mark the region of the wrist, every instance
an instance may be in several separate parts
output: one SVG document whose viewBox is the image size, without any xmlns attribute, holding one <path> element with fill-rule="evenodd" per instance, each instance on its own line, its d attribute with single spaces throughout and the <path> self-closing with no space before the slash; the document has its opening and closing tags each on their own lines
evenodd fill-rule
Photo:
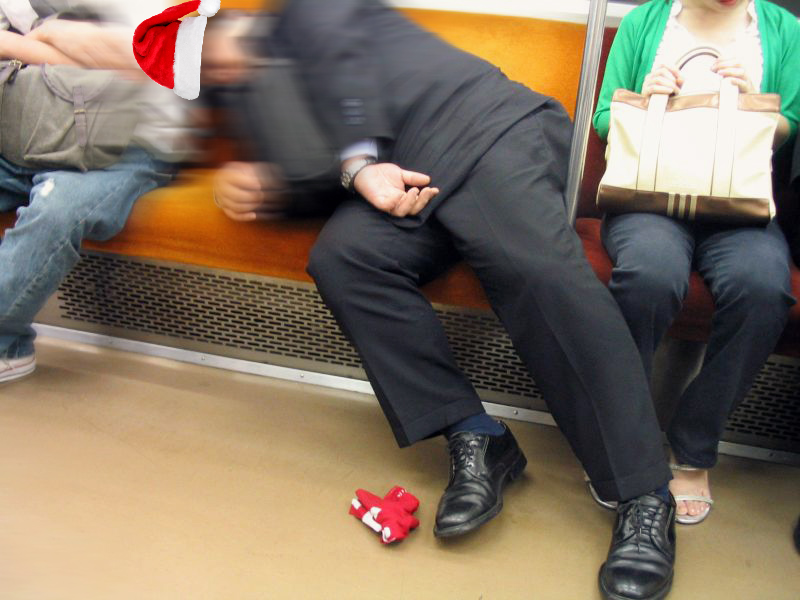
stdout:
<svg viewBox="0 0 800 600">
<path fill-rule="evenodd" d="M 341 170 L 344 171 L 348 169 L 352 168 L 353 165 L 362 161 L 370 158 L 374 158 L 369 155 L 361 155 L 353 157 L 348 158 L 341 163 Z"/>
<path fill-rule="evenodd" d="M 361 156 L 352 158 L 345 161 L 342 164 L 341 183 L 343 187 L 352 193 L 355 193 L 355 181 L 359 174 L 367 167 L 377 163 L 377 160 L 371 156 Z"/>
<path fill-rule="evenodd" d="M 51 40 L 50 32 L 51 26 L 48 21 L 44 22 L 30 31 L 25 37 L 49 44 Z"/>
</svg>

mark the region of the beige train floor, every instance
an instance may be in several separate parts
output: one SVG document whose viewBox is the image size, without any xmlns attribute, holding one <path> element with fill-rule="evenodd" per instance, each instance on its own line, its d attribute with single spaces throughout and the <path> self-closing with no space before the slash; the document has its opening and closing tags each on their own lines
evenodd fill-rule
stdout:
<svg viewBox="0 0 800 600">
<path fill-rule="evenodd" d="M 597 599 L 596 573 L 606 554 L 613 514 L 597 507 L 586 494 L 579 466 L 557 429 L 520 422 L 511 424 L 530 461 L 525 476 L 507 490 L 505 511 L 476 534 L 444 543 L 432 535 L 433 516 L 447 473 L 446 448 L 438 438 L 405 450 L 397 449 L 376 403 L 369 397 L 41 338 L 37 372 L 27 379 L 0 386 L 0 600 L 185 599 L 512 600 Z M 677 572 L 671 599 L 778 600 L 800 598 L 800 556 L 792 547 L 790 531 L 800 512 L 800 468 L 723 457 L 712 478 L 717 505 L 706 524 L 679 530 Z M 421 527 L 400 545 L 388 547 L 346 512 L 355 488 L 362 487 L 381 493 L 400 483 L 421 498 Z"/>
</svg>

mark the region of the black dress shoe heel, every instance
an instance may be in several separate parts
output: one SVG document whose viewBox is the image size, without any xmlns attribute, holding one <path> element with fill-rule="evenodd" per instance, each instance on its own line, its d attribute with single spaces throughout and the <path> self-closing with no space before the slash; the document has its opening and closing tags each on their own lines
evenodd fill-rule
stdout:
<svg viewBox="0 0 800 600">
<path fill-rule="evenodd" d="M 471 532 L 497 515 L 503 508 L 502 492 L 506 484 L 518 478 L 526 468 L 527 461 L 510 431 L 504 424 L 505 432 L 498 436 L 462 432 L 452 435 L 448 441 L 451 461 L 450 468 L 450 479 L 437 511 L 434 533 L 437 537 L 451 537 Z"/>
<path fill-rule="evenodd" d="M 514 481 L 520 477 L 524 471 L 527 465 L 527 458 L 520 452 L 518 459 L 514 463 L 509 471 L 508 476 L 508 482 Z"/>
<path fill-rule="evenodd" d="M 607 560 L 601 568 L 599 575 L 599 587 L 605 600 L 663 600 L 669 593 L 673 579 L 675 556 L 675 502 L 671 496 L 669 503 L 656 494 L 647 494 L 626 502 L 620 502 L 617 508 L 617 517 Z"/>
</svg>

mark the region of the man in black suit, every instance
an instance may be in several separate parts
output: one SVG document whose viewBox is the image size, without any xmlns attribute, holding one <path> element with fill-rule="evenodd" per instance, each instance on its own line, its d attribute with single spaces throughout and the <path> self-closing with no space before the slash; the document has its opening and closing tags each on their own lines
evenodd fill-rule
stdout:
<svg viewBox="0 0 800 600">
<path fill-rule="evenodd" d="M 342 154 L 342 182 L 354 195 L 338 206 L 313 248 L 308 268 L 322 296 L 359 353 L 377 396 L 401 447 L 440 433 L 448 437 L 452 474 L 436 514 L 435 534 L 443 538 L 471 532 L 501 511 L 503 486 L 521 473 L 527 462 L 507 426 L 488 417 L 473 387 L 455 363 L 442 327 L 419 288 L 462 258 L 474 269 L 518 352 L 541 389 L 554 416 L 602 497 L 619 501 L 617 528 L 599 580 L 604 595 L 615 598 L 664 598 L 671 584 L 674 560 L 674 505 L 666 486 L 670 476 L 641 361 L 616 303 L 589 267 L 576 234 L 567 222 L 563 197 L 571 132 L 568 116 L 557 102 L 510 81 L 495 67 L 436 38 L 377 0 L 288 0 L 270 37 L 270 53 L 295 60 L 319 121 Z"/>
</svg>

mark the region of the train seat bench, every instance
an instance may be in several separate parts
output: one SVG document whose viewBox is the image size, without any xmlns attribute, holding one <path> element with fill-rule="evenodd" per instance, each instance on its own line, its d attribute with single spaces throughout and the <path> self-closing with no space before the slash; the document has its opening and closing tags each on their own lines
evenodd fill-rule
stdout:
<svg viewBox="0 0 800 600">
<path fill-rule="evenodd" d="M 305 270 L 308 253 L 324 221 L 315 219 L 240 224 L 227 219 L 213 203 L 212 191 L 213 164 L 183 170 L 172 185 L 149 193 L 138 201 L 124 230 L 112 240 L 103 243 L 85 242 L 83 249 L 90 254 L 120 256 L 271 278 L 310 285 L 311 281 Z M 445 39 L 498 65 L 512 78 L 561 101 L 570 114 L 574 114 L 582 58 L 585 30 L 583 25 L 539 19 L 408 9 L 409 16 Z M 600 242 L 600 221 L 594 209 L 594 193 L 604 166 L 603 147 L 592 131 L 582 188 L 576 229 L 583 243 L 587 257 L 599 278 L 607 284 L 611 273 L 611 263 Z M 428 285 L 424 291 L 431 301 L 439 305 L 475 312 L 488 312 L 489 306 L 476 278 L 466 265 L 461 264 Z M 697 342 L 707 339 L 713 307 L 711 295 L 698 274 L 694 272 L 684 308 L 670 331 L 670 337 Z M 775 353 L 784 357 L 800 358 L 800 307 L 800 303 L 792 309 L 790 321 Z M 792 271 L 793 291 L 800 298 L 800 270 L 795 266 Z M 13 224 L 14 214 L 0 214 L 0 232 Z M 611 36 L 607 30 L 605 47 L 607 53 Z M 798 445 L 796 439 L 789 444 L 793 450 Z"/>
</svg>

